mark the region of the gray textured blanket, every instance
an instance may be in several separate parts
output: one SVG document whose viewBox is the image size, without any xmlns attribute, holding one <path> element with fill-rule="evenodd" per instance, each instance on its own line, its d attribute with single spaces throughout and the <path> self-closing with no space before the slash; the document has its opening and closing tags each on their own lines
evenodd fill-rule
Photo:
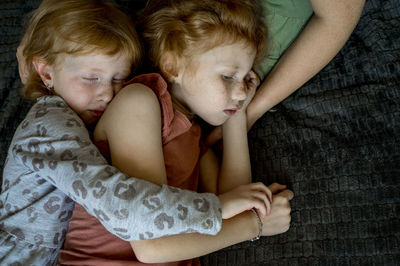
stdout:
<svg viewBox="0 0 400 266">
<path fill-rule="evenodd" d="M 287 233 L 272 237 L 265 237 L 256 242 L 247 242 L 230 247 L 201 258 L 204 265 L 400 265 L 400 125 L 400 4 L 398 0 L 368 0 L 359 24 L 346 45 L 330 64 L 297 92 L 277 106 L 277 111 L 265 114 L 249 133 L 254 179 L 269 183 L 276 181 L 287 184 L 296 193 L 292 203 L 292 227 Z M 20 84 L 15 54 L 23 29 L 23 15 L 39 5 L 40 0 L 0 0 L 0 163 L 1 175 L 6 154 L 13 132 L 32 104 L 19 96 Z M 142 1 L 117 1 L 129 13 L 143 5 Z"/>
</svg>

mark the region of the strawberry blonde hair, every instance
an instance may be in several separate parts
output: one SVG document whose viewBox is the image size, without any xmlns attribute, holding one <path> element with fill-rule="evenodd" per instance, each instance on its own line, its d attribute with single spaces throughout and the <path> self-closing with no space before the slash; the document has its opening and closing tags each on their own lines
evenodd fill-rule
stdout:
<svg viewBox="0 0 400 266">
<path fill-rule="evenodd" d="M 155 68 L 161 68 L 160 64 L 161 56 L 166 52 L 170 52 L 179 57 L 189 57 L 195 53 L 200 53 L 224 44 L 231 44 L 239 41 L 243 41 L 247 44 L 254 46 L 257 51 L 255 65 L 265 56 L 266 29 L 262 20 L 262 8 L 257 1 L 253 0 L 150 0 L 143 12 L 137 26 L 137 30 L 143 39 L 147 51 L 147 55 Z"/>
<path fill-rule="evenodd" d="M 23 52 L 24 58 L 29 69 L 28 79 L 22 91 L 23 95 L 31 99 L 35 99 L 41 96 L 52 94 L 51 90 L 47 90 L 40 77 L 36 71 L 32 63 L 34 59 L 44 60 L 47 64 L 57 66 L 64 55 L 82 55 L 94 52 L 103 53 L 107 55 L 113 55 L 120 53 L 130 59 L 134 68 L 138 67 L 142 57 L 142 48 L 132 22 L 127 15 L 110 4 L 100 0 L 44 0 L 40 5 L 31 15 L 26 33 L 24 37 L 25 46 Z"/>
</svg>

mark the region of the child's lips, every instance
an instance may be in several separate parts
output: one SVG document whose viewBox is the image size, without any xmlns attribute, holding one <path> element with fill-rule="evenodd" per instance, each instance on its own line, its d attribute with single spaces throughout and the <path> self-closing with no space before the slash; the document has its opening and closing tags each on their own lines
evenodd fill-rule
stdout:
<svg viewBox="0 0 400 266">
<path fill-rule="evenodd" d="M 239 109 L 240 111 L 240 107 L 236 107 L 236 108 L 229 109 L 225 109 L 224 112 L 226 114 L 229 116 L 233 116 Z"/>
<path fill-rule="evenodd" d="M 90 113 L 95 117 L 100 117 L 104 112 L 104 110 L 90 110 Z"/>
</svg>

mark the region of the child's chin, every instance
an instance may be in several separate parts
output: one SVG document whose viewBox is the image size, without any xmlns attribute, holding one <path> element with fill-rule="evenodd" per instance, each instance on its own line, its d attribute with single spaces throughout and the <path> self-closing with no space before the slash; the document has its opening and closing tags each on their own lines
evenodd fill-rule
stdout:
<svg viewBox="0 0 400 266">
<path fill-rule="evenodd" d="M 220 126 L 225 123 L 227 119 L 223 120 L 217 120 L 219 121 L 215 120 L 210 120 L 206 121 L 207 123 L 213 126 Z"/>
<path fill-rule="evenodd" d="M 94 127 L 97 123 L 99 121 L 99 117 L 86 117 L 81 119 L 83 120 L 83 121 L 87 127 L 91 127 L 90 126 Z"/>
</svg>

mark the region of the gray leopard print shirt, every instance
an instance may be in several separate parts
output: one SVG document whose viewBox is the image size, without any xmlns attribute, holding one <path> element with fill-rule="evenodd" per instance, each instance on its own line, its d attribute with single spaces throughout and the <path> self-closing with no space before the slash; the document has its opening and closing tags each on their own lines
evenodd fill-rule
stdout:
<svg viewBox="0 0 400 266">
<path fill-rule="evenodd" d="M 60 97 L 54 96 L 40 97 L 17 129 L 10 146 L 3 174 L 3 180 L 0 198 L 0 265 L 56 265 L 59 249 L 63 243 L 75 201 L 82 205 L 92 215 L 98 218 L 107 230 L 124 240 L 129 241 L 153 238 L 182 233 L 196 232 L 204 234 L 216 234 L 221 228 L 221 211 L 218 199 L 215 195 L 207 193 L 200 194 L 167 186 L 158 186 L 143 180 L 129 177 L 107 163 L 90 139 L 88 132 L 80 118 Z"/>
</svg>

